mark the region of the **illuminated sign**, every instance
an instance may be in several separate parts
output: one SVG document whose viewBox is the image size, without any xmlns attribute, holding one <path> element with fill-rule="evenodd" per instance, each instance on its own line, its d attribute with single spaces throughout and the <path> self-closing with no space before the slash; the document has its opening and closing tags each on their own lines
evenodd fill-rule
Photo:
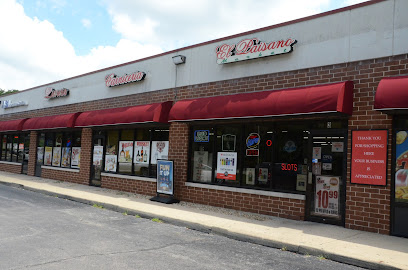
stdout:
<svg viewBox="0 0 408 270">
<path fill-rule="evenodd" d="M 45 90 L 45 98 L 47 99 L 51 99 L 60 97 L 64 97 L 69 95 L 69 90 L 65 88 L 58 90 L 55 89 L 51 87 L 47 87 Z"/>
<path fill-rule="evenodd" d="M 250 133 L 246 140 L 246 144 L 247 148 L 257 148 L 257 146 L 258 146 L 260 142 L 260 138 L 259 134 L 255 133 Z"/>
<path fill-rule="evenodd" d="M 223 64 L 237 62 L 247 60 L 264 57 L 282 54 L 289 53 L 293 51 L 293 46 L 297 41 L 292 38 L 288 38 L 285 40 L 279 40 L 268 43 L 260 41 L 256 38 L 249 39 L 245 39 L 236 44 L 231 45 L 225 44 L 221 45 L 216 48 L 217 64 Z"/>
<path fill-rule="evenodd" d="M 121 77 L 119 77 L 113 73 L 106 76 L 105 79 L 105 83 L 107 87 L 111 87 L 125 84 L 139 81 L 144 80 L 145 76 L 146 78 L 146 73 L 138 71 L 138 72 L 133 73 L 131 74 L 127 74 Z"/>
</svg>

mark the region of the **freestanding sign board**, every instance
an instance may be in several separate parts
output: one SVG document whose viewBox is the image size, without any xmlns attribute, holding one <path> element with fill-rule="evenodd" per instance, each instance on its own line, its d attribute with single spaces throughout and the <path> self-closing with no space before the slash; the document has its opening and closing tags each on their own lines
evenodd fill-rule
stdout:
<svg viewBox="0 0 408 270">
<path fill-rule="evenodd" d="M 386 185 L 387 163 L 387 150 L 388 130 L 356 130 L 352 132 L 352 147 L 351 170 L 351 183 L 377 185 Z"/>
<path fill-rule="evenodd" d="M 180 202 L 174 198 L 174 170 L 173 161 L 165 160 L 157 160 L 157 195 L 149 200 L 165 203 L 168 204 Z M 160 197 L 160 194 L 169 195 L 165 197 Z"/>
</svg>

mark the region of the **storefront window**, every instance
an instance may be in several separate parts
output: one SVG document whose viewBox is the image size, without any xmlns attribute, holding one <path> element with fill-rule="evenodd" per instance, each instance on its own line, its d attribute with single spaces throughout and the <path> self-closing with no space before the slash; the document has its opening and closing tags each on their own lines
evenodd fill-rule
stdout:
<svg viewBox="0 0 408 270">
<path fill-rule="evenodd" d="M 12 162 L 17 162 L 18 156 L 18 150 L 19 140 L 19 136 L 17 135 L 12 135 Z"/>
<path fill-rule="evenodd" d="M 192 153 L 191 157 L 192 171 L 192 180 L 195 182 L 202 182 L 207 183 L 211 182 L 212 177 L 213 157 L 214 150 L 213 149 L 215 135 L 212 127 L 205 126 L 193 130 L 193 135 L 194 137 L 192 145 Z"/>
<path fill-rule="evenodd" d="M 132 174 L 132 162 L 134 145 L 134 135 L 133 130 L 123 130 L 122 129 L 119 143 L 118 154 L 119 152 L 118 161 L 119 166 L 118 168 L 118 172 L 122 174 Z"/>
<path fill-rule="evenodd" d="M 47 133 L 40 133 L 38 138 L 37 155 L 37 165 L 42 164 L 46 166 L 62 167 L 67 168 L 79 168 L 80 158 L 80 132 L 51 132 Z"/>
<path fill-rule="evenodd" d="M 147 177 L 149 174 L 149 165 L 151 154 L 150 133 L 150 129 L 137 129 L 135 132 L 134 155 L 133 159 L 134 167 L 134 173 L 135 175 Z"/>
<path fill-rule="evenodd" d="M 7 144 L 7 135 L 2 135 L 2 145 L 1 160 L 6 160 L 6 156 Z"/>
<path fill-rule="evenodd" d="M 164 129 L 152 129 L 151 132 L 152 141 L 151 144 L 151 157 L 150 170 L 149 174 L 152 178 L 157 176 L 157 160 L 163 159 L 166 160 L 168 159 L 169 147 L 169 131 L 170 130 L 162 128 Z"/>
</svg>

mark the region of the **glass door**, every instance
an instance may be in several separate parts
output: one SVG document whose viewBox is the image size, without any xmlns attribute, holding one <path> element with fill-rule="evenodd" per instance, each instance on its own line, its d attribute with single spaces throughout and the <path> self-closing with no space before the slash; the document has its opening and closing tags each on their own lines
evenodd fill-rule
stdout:
<svg viewBox="0 0 408 270">
<path fill-rule="evenodd" d="M 41 177 L 41 168 L 43 164 L 44 158 L 45 140 L 45 133 L 40 133 L 38 136 L 38 140 L 36 161 L 35 176 L 40 177 Z"/>
<path fill-rule="evenodd" d="M 103 159 L 104 146 L 105 138 L 104 134 L 101 132 L 97 133 L 99 134 L 94 135 L 93 142 L 93 154 L 92 158 L 91 175 L 90 185 L 95 186 L 101 186 L 101 173 L 103 169 L 102 166 L 104 164 Z"/>
<path fill-rule="evenodd" d="M 309 139 L 309 164 L 308 162 L 309 171 L 306 197 L 306 219 L 312 221 L 344 226 L 345 197 L 346 165 L 347 135 L 347 130 L 332 130 L 323 132 L 311 131 Z"/>
</svg>

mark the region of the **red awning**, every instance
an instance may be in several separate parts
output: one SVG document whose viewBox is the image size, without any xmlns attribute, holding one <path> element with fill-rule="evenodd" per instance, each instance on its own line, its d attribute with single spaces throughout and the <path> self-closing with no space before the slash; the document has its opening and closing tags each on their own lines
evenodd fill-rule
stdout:
<svg viewBox="0 0 408 270">
<path fill-rule="evenodd" d="M 0 122 L 0 130 L 1 132 L 14 131 L 21 131 L 24 123 L 27 119 L 18 119 L 20 120 L 16 120 L 4 121 Z"/>
<path fill-rule="evenodd" d="M 377 88 L 375 96 L 374 109 L 379 110 L 389 110 L 408 109 L 408 76 L 402 76 L 400 77 L 395 77 L 385 78 L 381 80 Z"/>
<path fill-rule="evenodd" d="M 260 117 L 275 116 L 338 112 L 352 115 L 353 99 L 353 81 L 347 81 L 345 82 L 300 88 L 259 92 L 195 99 L 179 101 L 175 103 L 170 112 L 169 121 L 179 121 L 234 118 Z"/>
<path fill-rule="evenodd" d="M 66 128 L 70 128 L 74 127 L 74 124 L 76 119 L 80 113 L 70 113 L 72 114 L 56 115 L 43 117 L 31 118 L 26 121 L 23 125 L 23 130 L 38 130 L 49 129 Z"/>
<path fill-rule="evenodd" d="M 142 123 L 153 122 L 168 123 L 168 114 L 173 102 L 169 101 L 167 102 L 144 105 L 118 108 L 101 110 L 84 112 L 77 119 L 75 125 L 77 127 L 99 126 L 112 125 L 127 124 Z"/>
</svg>

